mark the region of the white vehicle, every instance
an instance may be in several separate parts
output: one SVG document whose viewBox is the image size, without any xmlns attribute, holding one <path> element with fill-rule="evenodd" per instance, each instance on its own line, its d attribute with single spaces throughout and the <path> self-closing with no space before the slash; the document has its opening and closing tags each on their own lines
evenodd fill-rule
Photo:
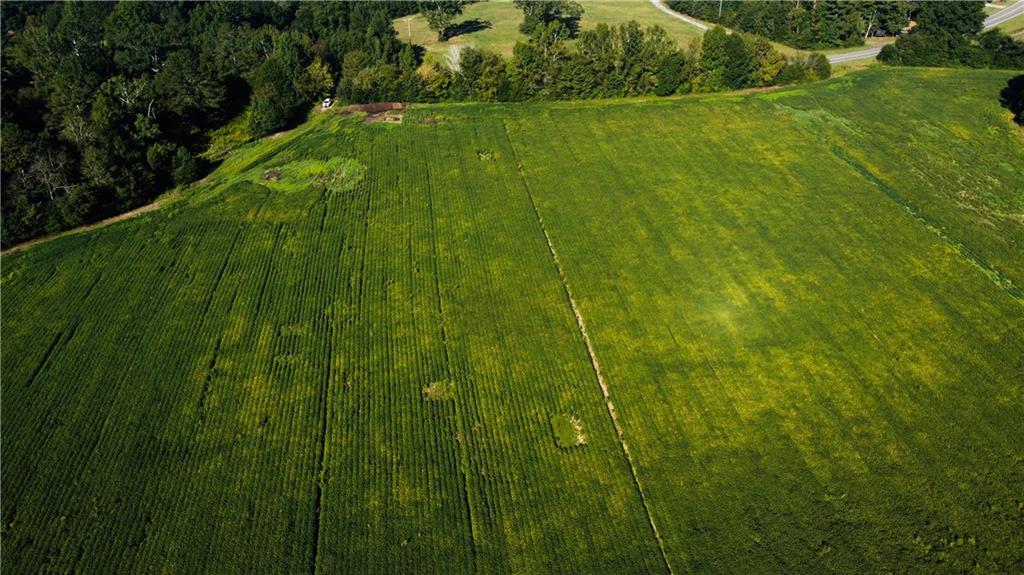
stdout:
<svg viewBox="0 0 1024 575">
<path fill-rule="evenodd" d="M 324 110 L 331 108 L 333 104 L 333 99 L 331 98 L 325 98 L 322 103 L 322 106 Z"/>
</svg>

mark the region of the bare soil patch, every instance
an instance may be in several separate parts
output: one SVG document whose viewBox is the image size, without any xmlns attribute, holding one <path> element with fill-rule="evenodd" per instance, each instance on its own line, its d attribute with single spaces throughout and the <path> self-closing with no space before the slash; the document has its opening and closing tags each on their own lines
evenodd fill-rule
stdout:
<svg viewBox="0 0 1024 575">
<path fill-rule="evenodd" d="M 404 110 L 405 108 L 404 104 L 400 102 L 378 102 L 380 103 L 354 104 L 346 107 L 343 112 L 347 113 L 364 112 L 368 114 L 380 114 L 388 111 L 399 110 Z"/>
</svg>

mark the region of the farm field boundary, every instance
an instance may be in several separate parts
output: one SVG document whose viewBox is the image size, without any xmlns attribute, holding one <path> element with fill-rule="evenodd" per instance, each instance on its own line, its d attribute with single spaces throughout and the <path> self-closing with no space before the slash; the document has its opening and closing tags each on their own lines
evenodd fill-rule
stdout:
<svg viewBox="0 0 1024 575">
<path fill-rule="evenodd" d="M 667 571 L 670 575 L 674 572 L 665 550 L 665 545 L 652 514 L 650 503 L 645 493 L 637 471 L 636 465 L 630 452 L 606 382 L 602 374 L 586 325 L 568 282 L 565 272 L 532 194 L 529 183 L 519 169 L 519 174 L 535 215 L 539 229 L 543 235 L 575 319 L 597 382 L 602 393 L 609 417 L 615 431 L 624 456 L 629 465 L 633 480 L 644 507 L 646 516 L 658 544 L 659 550 Z M 510 149 L 515 153 L 514 145 L 508 135 L 508 127 L 502 122 Z M 518 167 L 522 165 L 516 154 L 515 159 Z"/>
</svg>

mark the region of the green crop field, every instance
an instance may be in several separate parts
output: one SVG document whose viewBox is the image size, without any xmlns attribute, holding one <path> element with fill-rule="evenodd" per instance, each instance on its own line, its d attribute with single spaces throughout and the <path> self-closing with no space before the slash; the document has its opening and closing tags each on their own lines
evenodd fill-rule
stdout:
<svg viewBox="0 0 1024 575">
<path fill-rule="evenodd" d="M 874 68 L 813 85 L 757 94 L 571 103 L 436 105 L 406 109 L 401 124 L 365 123 L 361 117 L 320 113 L 292 132 L 247 145 L 228 155 L 216 171 L 156 212 L 3 256 L 3 395 L 2 540 L 4 572 L 25 573 L 1010 573 L 1024 564 L 1024 135 L 997 100 L 1011 72 Z"/>
</svg>

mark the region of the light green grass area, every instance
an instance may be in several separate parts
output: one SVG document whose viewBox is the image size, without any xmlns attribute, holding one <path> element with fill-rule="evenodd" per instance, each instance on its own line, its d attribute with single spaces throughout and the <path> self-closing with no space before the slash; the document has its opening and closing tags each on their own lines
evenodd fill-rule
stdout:
<svg viewBox="0 0 1024 575">
<path fill-rule="evenodd" d="M 516 43 L 528 39 L 517 30 L 522 20 L 522 13 L 508 0 L 491 0 L 467 5 L 458 21 L 468 30 L 442 42 L 437 40 L 437 35 L 427 27 L 425 20 L 417 14 L 396 19 L 394 25 L 401 39 L 423 47 L 430 53 L 445 53 L 455 46 L 466 45 L 510 56 Z M 581 29 L 590 29 L 601 23 L 616 25 L 635 20 L 644 27 L 656 25 L 662 27 L 680 48 L 688 49 L 694 40 L 702 36 L 703 30 L 663 13 L 646 0 L 581 0 L 585 12 L 581 22 Z M 819 51 L 826 54 L 839 54 L 863 49 L 867 46 L 885 45 L 893 42 L 894 38 L 869 38 L 864 46 Z M 792 57 L 806 56 L 809 52 L 773 42 L 773 46 L 783 54 Z"/>
<path fill-rule="evenodd" d="M 1024 41 L 1024 20 L 1024 15 L 1019 15 L 996 26 L 996 28 L 1013 37 L 1019 41 Z"/>
<path fill-rule="evenodd" d="M 230 152 L 249 141 L 251 137 L 248 131 L 248 117 L 244 114 L 240 114 L 234 119 L 222 126 L 210 132 L 207 149 L 201 156 L 210 161 L 220 160 Z"/>
<path fill-rule="evenodd" d="M 430 52 L 444 52 L 454 45 L 468 45 L 510 56 L 517 41 L 525 41 L 526 37 L 518 29 L 522 21 L 522 12 L 514 6 L 510 0 L 492 0 L 467 5 L 458 21 L 474 31 L 456 35 L 445 42 L 438 42 L 436 33 L 428 29 L 424 19 L 418 14 L 395 19 L 395 27 L 401 39 L 424 47 Z M 643 26 L 660 25 L 683 48 L 689 47 L 692 40 L 702 35 L 701 30 L 661 12 L 646 0 L 583 0 L 584 14 L 581 20 L 581 29 L 589 29 L 600 23 L 615 25 L 635 20 Z M 481 25 L 465 24 L 477 22 Z"/>
<path fill-rule="evenodd" d="M 41 244 L 3 258 L 3 543 L 5 572 L 318 573 L 910 573 L 1013 572 L 1024 560 L 1021 495 L 1024 491 L 1024 257 L 1024 136 L 997 99 L 1011 72 L 872 68 L 823 83 L 759 94 L 593 102 L 423 106 L 406 109 L 402 125 L 364 124 L 359 116 L 322 113 L 292 132 L 244 145 L 177 203 L 135 219 Z"/>
</svg>

